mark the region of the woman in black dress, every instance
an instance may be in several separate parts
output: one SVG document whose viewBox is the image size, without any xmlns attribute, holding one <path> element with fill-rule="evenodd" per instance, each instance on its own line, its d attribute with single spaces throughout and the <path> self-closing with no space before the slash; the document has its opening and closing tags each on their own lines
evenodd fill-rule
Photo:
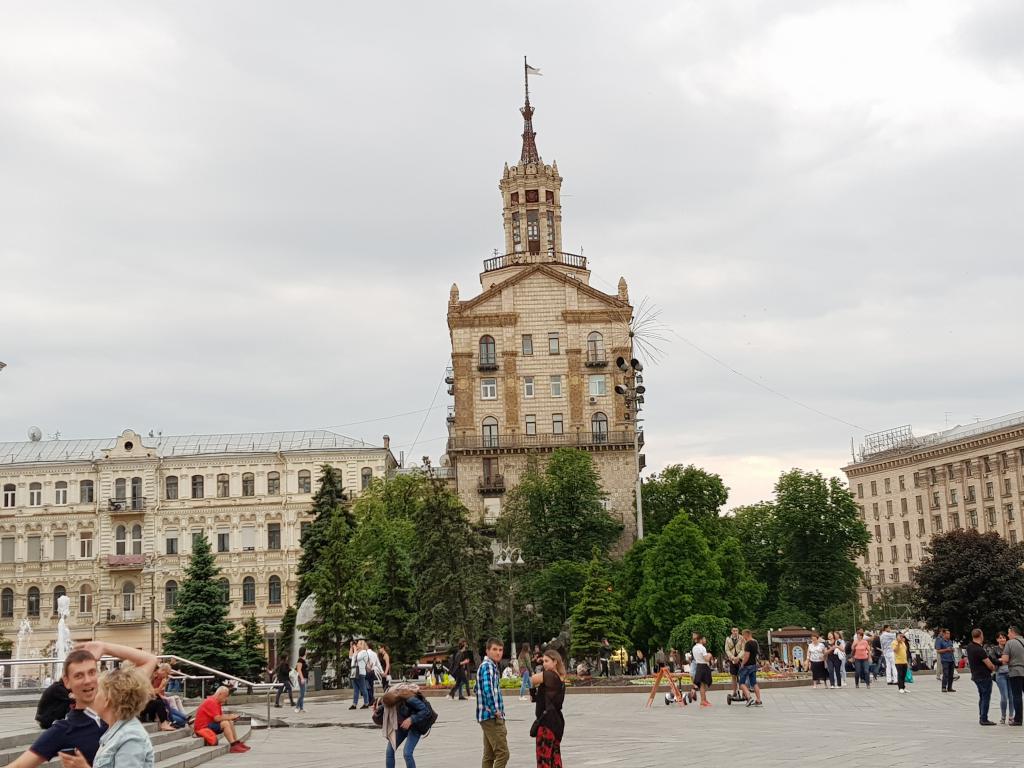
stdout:
<svg viewBox="0 0 1024 768">
<path fill-rule="evenodd" d="M 561 656 L 557 651 L 550 649 L 543 654 L 542 661 L 543 671 L 532 676 L 531 696 L 535 696 L 536 708 L 536 718 L 532 732 L 536 741 L 536 759 L 538 768 L 562 768 L 560 744 L 564 731 L 564 719 L 561 711 L 565 694 L 565 669 Z"/>
</svg>

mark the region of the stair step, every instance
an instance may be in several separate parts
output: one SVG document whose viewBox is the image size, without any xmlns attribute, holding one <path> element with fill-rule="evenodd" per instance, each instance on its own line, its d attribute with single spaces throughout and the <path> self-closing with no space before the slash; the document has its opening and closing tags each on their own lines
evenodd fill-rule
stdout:
<svg viewBox="0 0 1024 768">
<path fill-rule="evenodd" d="M 200 739 L 194 739 L 187 743 L 193 746 L 188 751 L 164 758 L 158 754 L 154 768 L 193 768 L 206 763 L 228 753 L 229 746 L 222 738 L 215 747 L 209 747 Z M 248 740 L 252 729 L 247 725 L 242 725 L 236 729 L 240 740 L 244 741 Z"/>
</svg>

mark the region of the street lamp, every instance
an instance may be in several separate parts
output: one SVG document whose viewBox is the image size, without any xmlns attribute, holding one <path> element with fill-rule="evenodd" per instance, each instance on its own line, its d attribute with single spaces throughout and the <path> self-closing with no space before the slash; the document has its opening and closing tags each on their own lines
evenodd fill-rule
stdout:
<svg viewBox="0 0 1024 768">
<path fill-rule="evenodd" d="M 156 625 L 155 618 L 155 576 L 157 571 L 155 563 L 152 559 L 146 565 L 141 572 L 144 575 L 148 574 L 150 577 L 150 588 L 149 592 L 150 612 L 149 610 L 151 635 L 150 639 L 151 653 L 155 654 L 156 650 L 155 645 L 155 629 Z"/>
<path fill-rule="evenodd" d="M 634 427 L 634 444 L 636 479 L 635 489 L 637 540 L 644 538 L 643 522 L 642 485 L 640 474 L 642 469 L 640 452 L 642 431 L 639 424 L 644 420 L 639 417 L 641 406 L 645 401 L 646 388 L 643 384 L 642 370 L 643 366 L 640 361 L 634 358 L 627 361 L 622 355 L 616 359 L 616 365 L 625 376 L 624 383 L 615 385 L 615 393 L 624 398 L 626 405 L 626 417 L 632 419 Z"/>
<path fill-rule="evenodd" d="M 507 571 L 509 578 L 509 599 L 510 621 L 511 657 L 514 661 L 517 657 L 514 623 L 514 599 L 512 571 L 516 568 L 526 564 L 522 557 L 522 553 L 520 547 L 514 547 L 508 541 L 505 546 L 498 549 L 493 565 L 495 569 Z"/>
</svg>

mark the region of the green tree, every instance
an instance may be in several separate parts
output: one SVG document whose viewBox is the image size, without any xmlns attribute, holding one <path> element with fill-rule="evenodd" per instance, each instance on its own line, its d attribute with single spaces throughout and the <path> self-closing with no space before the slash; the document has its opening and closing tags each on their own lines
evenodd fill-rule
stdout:
<svg viewBox="0 0 1024 768">
<path fill-rule="evenodd" d="M 819 624 L 824 633 L 840 629 L 844 634 L 844 638 L 849 641 L 853 638 L 856 628 L 864 626 L 864 616 L 858 599 L 852 600 L 829 608 L 821 615 Z"/>
<path fill-rule="evenodd" d="M 868 609 L 868 619 L 874 626 L 881 626 L 888 622 L 894 626 L 902 625 L 909 621 L 915 623 L 922 620 L 917 610 L 917 593 L 915 587 L 908 585 L 897 585 L 883 589 L 878 597 Z"/>
<path fill-rule="evenodd" d="M 578 601 L 572 611 L 571 652 L 578 658 L 596 656 L 602 644 L 603 639 L 607 638 L 613 648 L 619 648 L 628 642 L 621 614 L 621 606 L 615 595 L 607 564 L 596 549 L 587 568 L 587 575 Z"/>
<path fill-rule="evenodd" d="M 563 559 L 550 564 L 544 568 L 528 571 L 521 577 L 521 588 L 517 593 L 517 606 L 529 604 L 533 606 L 532 614 L 525 614 L 517 609 L 517 629 L 531 629 L 541 637 L 549 638 L 558 634 L 563 624 L 569 619 L 571 610 L 577 602 L 586 578 L 587 564 Z"/>
<path fill-rule="evenodd" d="M 759 623 L 765 626 L 778 626 L 774 624 L 765 624 L 765 616 L 779 607 L 779 587 L 784 565 L 781 559 L 781 536 L 773 502 L 761 502 L 735 508 L 732 514 L 732 530 L 742 545 L 744 558 L 752 576 L 762 587 L 761 597 L 754 609 L 755 616 L 760 617 Z"/>
<path fill-rule="evenodd" d="M 175 610 L 167 622 L 168 631 L 164 639 L 165 652 L 197 662 L 229 674 L 237 674 L 241 671 L 237 649 L 231 640 L 234 626 L 227 618 L 228 606 L 218 582 L 221 571 L 217 566 L 205 533 L 194 537 L 192 556 L 179 590 Z"/>
<path fill-rule="evenodd" d="M 301 627 L 306 633 L 306 647 L 316 661 L 334 662 L 348 655 L 347 644 L 353 636 L 363 633 L 366 628 L 365 611 L 360 599 L 365 594 L 357 572 L 358 562 L 351 546 L 352 528 L 349 515 L 338 508 L 326 518 L 325 539 L 327 543 L 321 550 L 314 567 L 303 576 L 316 602 L 316 614 L 313 620 Z"/>
<path fill-rule="evenodd" d="M 280 627 L 280 632 L 277 649 L 277 653 L 278 659 L 290 660 L 293 648 L 293 644 L 297 611 L 295 605 L 289 605 L 286 609 L 282 617 Z"/>
<path fill-rule="evenodd" d="M 719 539 L 713 549 L 715 561 L 726 585 L 722 597 L 727 606 L 724 615 L 728 616 L 734 624 L 751 625 L 765 593 L 765 587 L 748 568 L 741 544 L 734 536 L 726 535 Z"/>
<path fill-rule="evenodd" d="M 697 524 L 708 539 L 713 540 L 719 534 L 721 512 L 728 499 L 728 489 L 719 475 L 708 472 L 691 464 L 685 467 L 677 464 L 669 466 L 660 473 L 653 475 L 642 483 L 644 529 L 646 535 L 658 534 L 679 512 L 685 512 L 693 522 Z"/>
<path fill-rule="evenodd" d="M 817 623 L 811 616 L 804 611 L 792 605 L 783 603 L 767 613 L 762 617 L 759 623 L 762 630 L 773 629 L 779 629 L 789 626 L 809 628 Z"/>
<path fill-rule="evenodd" d="M 313 590 L 308 576 L 315 568 L 323 551 L 330 544 L 329 530 L 336 513 L 345 514 L 350 528 L 354 528 L 354 520 L 347 506 L 343 488 L 341 472 L 328 464 L 323 464 L 321 468 L 318 488 L 312 499 L 313 520 L 301 537 L 302 551 L 296 572 L 299 578 L 297 594 L 297 605 L 301 603 Z"/>
<path fill-rule="evenodd" d="M 718 616 L 703 614 L 698 614 L 687 617 L 672 629 L 669 638 L 669 646 L 676 649 L 681 653 L 687 653 L 693 646 L 692 635 L 696 631 L 706 638 L 706 647 L 711 654 L 720 658 L 724 652 L 724 642 L 731 629 L 731 624 L 729 620 Z"/>
<path fill-rule="evenodd" d="M 263 633 L 254 615 L 250 615 L 241 626 L 234 639 L 239 658 L 239 674 L 249 681 L 260 682 L 267 665 L 267 659 L 265 655 L 264 638 Z"/>
<path fill-rule="evenodd" d="M 638 596 L 644 583 L 644 563 L 647 553 L 658 539 L 656 535 L 637 540 L 616 565 L 613 576 L 616 593 L 620 601 L 622 613 L 627 632 L 635 645 L 642 649 L 650 649 L 650 640 L 655 631 L 649 619 L 648 614 L 639 601 Z"/>
<path fill-rule="evenodd" d="M 973 529 L 949 531 L 932 537 L 927 555 L 916 571 L 917 610 L 929 628 L 949 627 L 954 641 L 969 642 L 972 628 L 981 628 L 989 640 L 994 639 L 996 631 L 1005 629 L 1010 623 L 1018 623 L 1024 611 L 1024 546 L 1010 544 L 996 533 L 980 533 Z"/>
</svg>

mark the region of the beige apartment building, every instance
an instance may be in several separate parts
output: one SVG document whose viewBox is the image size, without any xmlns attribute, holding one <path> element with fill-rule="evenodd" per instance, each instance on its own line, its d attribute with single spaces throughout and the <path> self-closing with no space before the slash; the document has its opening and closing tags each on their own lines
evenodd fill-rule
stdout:
<svg viewBox="0 0 1024 768">
<path fill-rule="evenodd" d="M 447 315 L 452 347 L 452 365 L 447 378 L 455 405 L 449 409 L 447 457 L 460 497 L 478 523 L 492 525 L 501 513 L 504 494 L 518 482 L 532 455 L 543 461 L 558 446 L 580 447 L 592 454 L 607 496 L 606 506 L 625 526 L 622 544 L 627 546 L 636 536 L 634 489 L 638 473 L 638 452 L 643 436 L 636 433 L 634 409 L 615 390 L 616 384 L 634 384 L 634 376 L 616 368 L 616 357 L 632 358 L 630 327 L 632 309 L 625 280 L 620 278 L 616 294 L 607 294 L 591 286 L 587 258 L 562 251 L 561 177 L 556 163 L 545 164 L 538 155 L 532 123 L 533 109 L 526 97 L 521 158 L 513 167 L 506 164 L 500 182 L 505 253 L 484 260 L 478 296 L 463 300 L 456 284 L 451 289 Z"/>
<path fill-rule="evenodd" d="M 956 528 L 973 528 L 980 531 L 993 531 L 1015 544 L 1023 538 L 1020 517 L 1024 476 L 1024 412 L 917 437 L 908 426 L 867 436 L 858 460 L 844 468 L 862 516 L 872 536 L 868 552 L 858 563 L 865 577 L 861 601 L 867 606 L 887 587 L 911 584 L 931 536 Z"/>
<path fill-rule="evenodd" d="M 23 655 L 48 655 L 55 637 L 57 598 L 65 593 L 71 601 L 70 627 L 75 641 L 97 637 L 144 648 L 159 648 L 165 622 L 174 609 L 195 536 L 204 531 L 223 573 L 221 583 L 236 622 L 254 614 L 264 629 L 270 657 L 274 657 L 281 616 L 294 599 L 302 529 L 311 521 L 311 503 L 322 465 L 329 464 L 342 472 L 344 486 L 354 494 L 397 466 L 385 437 L 380 447 L 325 431 L 146 437 L 128 429 L 113 439 L 0 442 L 0 630 L 12 641 L 26 618 L 33 632 Z"/>
</svg>

